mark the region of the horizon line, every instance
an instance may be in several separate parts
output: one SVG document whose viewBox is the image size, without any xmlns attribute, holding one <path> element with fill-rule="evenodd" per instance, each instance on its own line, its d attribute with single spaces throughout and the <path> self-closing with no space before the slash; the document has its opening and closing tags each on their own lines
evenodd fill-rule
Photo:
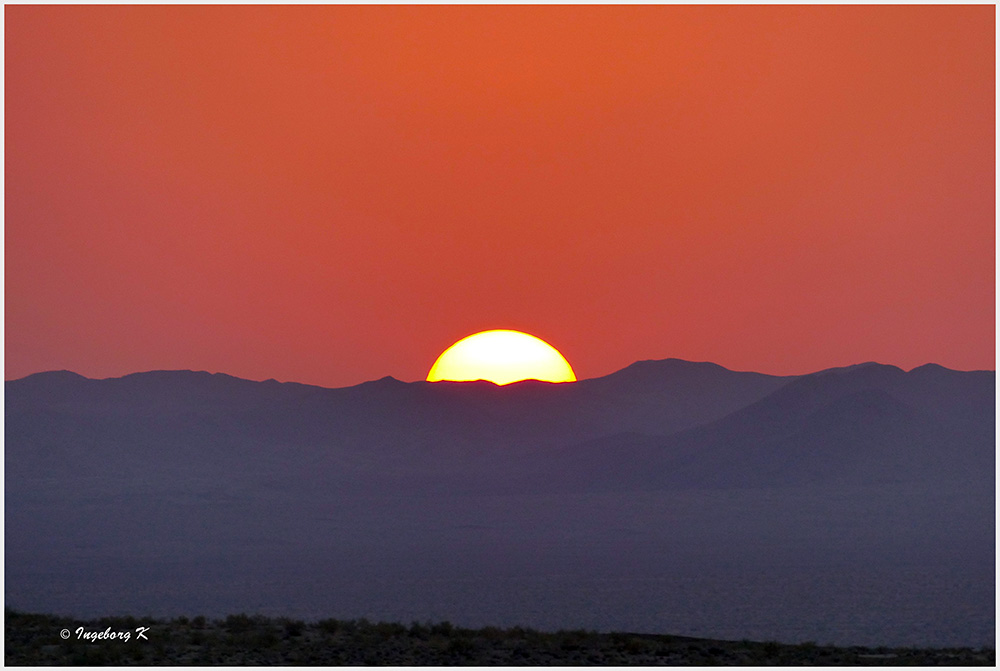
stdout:
<svg viewBox="0 0 1000 671">
<path fill-rule="evenodd" d="M 551 382 L 530 378 L 500 385 L 488 380 L 442 380 L 430 382 L 425 379 L 405 380 L 388 375 L 342 386 L 333 386 L 272 378 L 260 379 L 245 378 L 222 371 L 213 371 L 189 369 L 151 369 L 143 371 L 136 371 L 117 376 L 99 377 L 90 377 L 68 369 L 54 369 L 39 371 L 15 378 L 4 378 L 4 382 L 16 382 L 36 376 L 57 373 L 67 373 L 88 380 L 100 381 L 117 380 L 132 376 L 159 373 L 184 373 L 218 375 L 249 382 L 262 383 L 294 384 L 329 389 L 345 389 L 390 379 L 405 385 L 418 383 L 435 384 L 443 382 L 454 384 L 485 383 L 499 387 L 504 387 L 529 382 L 556 385 L 574 384 L 602 379 L 619 373 L 639 364 L 674 362 L 690 364 L 715 366 L 734 373 L 744 373 L 783 378 L 796 378 L 826 372 L 874 365 L 896 369 L 906 373 L 930 366 L 956 372 L 996 372 L 995 367 L 991 369 L 978 368 L 965 370 L 952 368 L 933 362 L 929 362 L 906 369 L 894 364 L 887 364 L 871 360 L 852 364 L 824 368 L 805 373 L 789 374 L 776 374 L 750 370 L 735 370 L 711 361 L 696 361 L 670 357 L 662 359 L 641 359 L 604 375 L 579 379 L 575 381 L 563 382 Z"/>
</svg>

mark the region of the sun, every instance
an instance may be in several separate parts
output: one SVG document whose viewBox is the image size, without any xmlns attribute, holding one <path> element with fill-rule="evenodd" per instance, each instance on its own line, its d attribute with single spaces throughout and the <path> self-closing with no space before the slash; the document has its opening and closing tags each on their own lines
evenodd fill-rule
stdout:
<svg viewBox="0 0 1000 671">
<path fill-rule="evenodd" d="M 576 377 L 571 366 L 559 351 L 540 338 L 518 331 L 501 329 L 480 332 L 461 339 L 445 350 L 438 358 L 427 375 L 427 381 L 463 381 L 486 380 L 502 385 L 529 379 L 551 382 L 576 382 Z"/>
</svg>

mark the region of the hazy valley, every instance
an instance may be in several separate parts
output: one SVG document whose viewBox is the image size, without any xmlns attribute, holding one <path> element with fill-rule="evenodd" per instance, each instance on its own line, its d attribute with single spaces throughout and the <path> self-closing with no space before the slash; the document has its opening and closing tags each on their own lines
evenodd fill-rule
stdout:
<svg viewBox="0 0 1000 671">
<path fill-rule="evenodd" d="M 166 616 L 252 612 L 293 617 L 453 622 L 467 627 L 524 625 L 543 629 L 582 628 L 725 638 L 868 645 L 992 645 L 995 633 L 995 372 L 957 372 L 929 364 L 909 372 L 873 363 L 789 378 L 734 372 L 712 364 L 669 360 L 640 362 L 606 377 L 571 384 L 403 383 L 389 377 L 342 390 L 183 371 L 146 373 L 95 381 L 67 372 L 45 373 L 6 383 L 6 602 L 21 610 L 87 617 L 121 614 Z"/>
</svg>

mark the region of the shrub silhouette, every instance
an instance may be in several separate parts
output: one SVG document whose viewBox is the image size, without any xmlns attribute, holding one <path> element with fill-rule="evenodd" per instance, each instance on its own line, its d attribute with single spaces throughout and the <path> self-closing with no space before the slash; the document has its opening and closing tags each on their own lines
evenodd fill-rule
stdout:
<svg viewBox="0 0 1000 671">
<path fill-rule="evenodd" d="M 340 627 L 340 623 L 337 619 L 323 619 L 317 623 L 317 627 L 322 631 L 328 634 L 335 634 Z"/>
<path fill-rule="evenodd" d="M 241 633 L 246 632 L 253 628 L 254 624 L 251 618 L 247 615 L 243 613 L 227 616 L 223 623 L 226 630 L 232 633 Z"/>
<path fill-rule="evenodd" d="M 296 637 L 301 636 L 306 626 L 304 622 L 300 620 L 285 620 L 284 625 L 285 637 Z"/>
</svg>

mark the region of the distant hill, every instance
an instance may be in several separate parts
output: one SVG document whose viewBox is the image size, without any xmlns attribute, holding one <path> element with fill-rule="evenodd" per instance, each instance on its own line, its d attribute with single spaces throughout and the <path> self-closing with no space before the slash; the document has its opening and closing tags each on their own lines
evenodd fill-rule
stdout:
<svg viewBox="0 0 1000 671">
<path fill-rule="evenodd" d="M 960 372 L 929 365 L 907 373 L 893 366 L 865 364 L 791 378 L 730 371 L 716 364 L 668 360 L 639 362 L 608 376 L 563 386 L 531 381 L 501 387 L 488 383 L 405 383 L 389 378 L 337 390 L 277 381 L 253 382 L 225 375 L 183 371 L 158 371 L 95 381 L 65 371 L 39 374 L 6 383 L 7 487 L 36 489 L 57 474 L 153 473 L 199 465 L 196 474 L 238 472 L 275 479 L 372 482 L 442 478 L 484 486 L 527 486 L 522 475 L 555 471 L 543 479 L 550 484 L 575 477 L 578 484 L 639 488 L 764 485 L 828 480 L 871 481 L 980 477 L 993 472 L 993 372 Z"/>
<path fill-rule="evenodd" d="M 761 398 L 793 378 L 734 372 L 712 364 L 670 360 L 641 362 L 609 376 L 568 385 L 527 381 L 502 387 L 489 383 L 404 383 L 389 377 L 347 388 L 329 389 L 291 383 L 253 382 L 225 375 L 186 371 L 158 371 L 95 381 L 65 371 L 39 374 L 6 383 L 7 465 L 12 486 L 35 477 L 51 478 L 53 471 L 78 474 L 111 470 L 166 468 L 197 462 L 208 470 L 243 468 L 232 461 L 261 460 L 281 472 L 285 457 L 322 462 L 312 474 L 336 478 L 329 470 L 395 471 L 410 461 L 421 474 L 438 461 L 437 467 L 448 471 L 454 463 L 483 461 L 516 467 L 520 461 L 564 445 L 625 431 L 664 435 L 712 421 Z M 110 465 L 96 455 L 129 455 Z"/>
<path fill-rule="evenodd" d="M 994 483 L 995 375 L 991 372 L 962 372 L 924 366 L 908 373 L 892 366 L 865 364 L 798 377 L 763 397 L 724 417 L 663 438 L 623 433 L 565 449 L 554 471 L 573 474 L 575 463 L 588 470 L 580 478 L 594 486 L 601 482 L 621 488 L 716 487 L 770 486 L 830 482 L 841 484 L 927 482 L 940 486 L 992 488 Z"/>
</svg>

